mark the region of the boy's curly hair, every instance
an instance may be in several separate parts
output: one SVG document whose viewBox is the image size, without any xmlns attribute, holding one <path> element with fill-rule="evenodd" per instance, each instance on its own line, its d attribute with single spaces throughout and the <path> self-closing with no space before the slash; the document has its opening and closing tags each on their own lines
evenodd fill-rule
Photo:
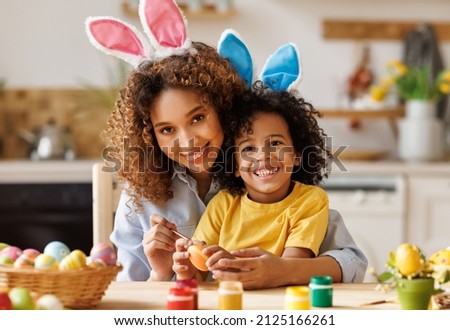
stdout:
<svg viewBox="0 0 450 330">
<path fill-rule="evenodd" d="M 114 109 L 107 121 L 107 127 L 102 133 L 102 137 L 107 146 L 103 153 L 103 159 L 115 163 L 115 169 L 121 182 L 126 183 L 125 188 L 137 206 L 141 206 L 140 199 L 145 198 L 156 204 L 162 205 L 174 195 L 170 189 L 173 170 L 173 165 L 171 160 L 163 154 L 156 141 L 150 119 L 150 112 L 155 101 L 162 91 L 169 89 L 186 89 L 194 91 L 207 100 L 217 112 L 222 125 L 230 114 L 234 97 L 241 94 L 246 86 L 228 61 L 220 57 L 214 48 L 199 42 L 193 42 L 192 48 L 181 55 L 175 55 L 156 61 L 146 61 L 130 74 L 125 85 L 119 92 Z"/>
<path fill-rule="evenodd" d="M 256 113 L 274 113 L 280 115 L 286 122 L 289 128 L 289 133 L 292 139 L 295 152 L 301 155 L 301 166 L 295 166 L 292 175 L 292 180 L 311 185 L 317 185 L 326 175 L 327 158 L 331 157 L 331 153 L 326 147 L 326 134 L 318 125 L 316 118 L 320 113 L 309 103 L 292 92 L 268 90 L 260 80 L 253 84 L 252 89 L 244 94 L 235 102 L 231 121 L 224 125 L 225 139 L 222 150 L 226 150 L 224 167 L 216 174 L 222 187 L 229 190 L 233 194 L 244 194 L 245 184 L 241 178 L 234 175 L 236 169 L 234 156 L 236 139 L 242 136 L 243 132 L 252 134 L 252 124 Z"/>
</svg>

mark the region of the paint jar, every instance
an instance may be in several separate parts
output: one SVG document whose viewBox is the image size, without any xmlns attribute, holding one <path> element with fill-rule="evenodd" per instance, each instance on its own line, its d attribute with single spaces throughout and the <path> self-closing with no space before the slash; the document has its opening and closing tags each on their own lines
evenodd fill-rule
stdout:
<svg viewBox="0 0 450 330">
<path fill-rule="evenodd" d="M 315 276 L 310 279 L 309 287 L 311 295 L 311 305 L 315 307 L 331 307 L 332 305 L 333 292 L 332 279 L 330 276 Z"/>
<path fill-rule="evenodd" d="M 291 286 L 287 287 L 285 292 L 284 307 L 285 310 L 310 310 L 310 293 L 308 287 L 304 286 Z"/>
<path fill-rule="evenodd" d="M 180 288 L 178 287 L 170 288 L 169 294 L 167 298 L 167 310 L 194 310 L 194 295 L 190 287 L 184 287 Z"/>
<path fill-rule="evenodd" d="M 176 282 L 176 287 L 181 288 L 190 288 L 193 294 L 194 298 L 194 308 L 192 309 L 198 310 L 198 282 L 196 279 L 182 280 L 177 279 Z"/>
<path fill-rule="evenodd" d="M 243 286 L 241 282 L 237 281 L 221 281 L 219 285 L 218 291 L 219 297 L 219 310 L 241 310 L 242 306 Z"/>
</svg>

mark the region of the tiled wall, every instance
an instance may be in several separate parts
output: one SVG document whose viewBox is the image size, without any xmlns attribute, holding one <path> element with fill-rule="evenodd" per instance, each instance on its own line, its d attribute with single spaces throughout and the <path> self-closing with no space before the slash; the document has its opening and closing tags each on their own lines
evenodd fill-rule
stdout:
<svg viewBox="0 0 450 330">
<path fill-rule="evenodd" d="M 6 89 L 0 92 L 0 159 L 28 158 L 30 146 L 23 137 L 25 131 L 31 132 L 37 131 L 52 118 L 60 126 L 67 126 L 73 139 L 77 158 L 100 158 L 103 145 L 99 137 L 100 133 L 104 129 L 107 117 L 111 107 L 103 102 L 90 91 L 85 90 L 61 89 Z"/>
</svg>

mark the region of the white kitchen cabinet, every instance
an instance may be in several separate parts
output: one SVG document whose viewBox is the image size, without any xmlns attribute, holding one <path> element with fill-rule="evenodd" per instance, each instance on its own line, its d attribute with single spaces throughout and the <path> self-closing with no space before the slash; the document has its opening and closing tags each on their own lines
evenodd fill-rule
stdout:
<svg viewBox="0 0 450 330">
<path fill-rule="evenodd" d="M 372 268 L 379 273 L 384 271 L 389 252 L 393 250 L 404 241 L 405 237 L 405 177 L 401 175 L 376 175 L 369 173 L 362 175 L 354 175 L 349 173 L 334 176 L 324 182 L 323 187 L 328 193 L 330 208 L 338 210 L 343 217 L 345 223 L 355 242 L 365 255 L 368 261 L 368 268 L 364 280 L 366 282 L 373 282 L 375 277 L 369 272 Z"/>
<path fill-rule="evenodd" d="M 408 180 L 408 195 L 407 199 L 408 203 L 407 220 L 407 240 L 419 246 L 428 257 L 437 250 L 450 246 L 450 174 L 442 175 L 410 174 Z"/>
</svg>

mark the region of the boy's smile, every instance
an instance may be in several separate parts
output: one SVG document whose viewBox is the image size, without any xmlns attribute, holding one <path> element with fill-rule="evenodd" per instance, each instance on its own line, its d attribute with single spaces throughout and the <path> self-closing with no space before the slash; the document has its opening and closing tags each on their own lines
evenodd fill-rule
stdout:
<svg viewBox="0 0 450 330">
<path fill-rule="evenodd" d="M 295 166 L 300 165 L 300 160 L 294 151 L 292 140 L 289 133 L 289 129 L 287 124 L 281 116 L 273 113 L 258 112 L 253 120 L 252 129 L 251 133 L 244 132 L 236 141 L 237 148 L 236 161 L 238 168 L 235 175 L 240 176 L 244 182 L 250 198 L 254 201 L 262 203 L 272 203 L 280 201 L 286 197 L 290 192 L 291 176 Z"/>
</svg>

